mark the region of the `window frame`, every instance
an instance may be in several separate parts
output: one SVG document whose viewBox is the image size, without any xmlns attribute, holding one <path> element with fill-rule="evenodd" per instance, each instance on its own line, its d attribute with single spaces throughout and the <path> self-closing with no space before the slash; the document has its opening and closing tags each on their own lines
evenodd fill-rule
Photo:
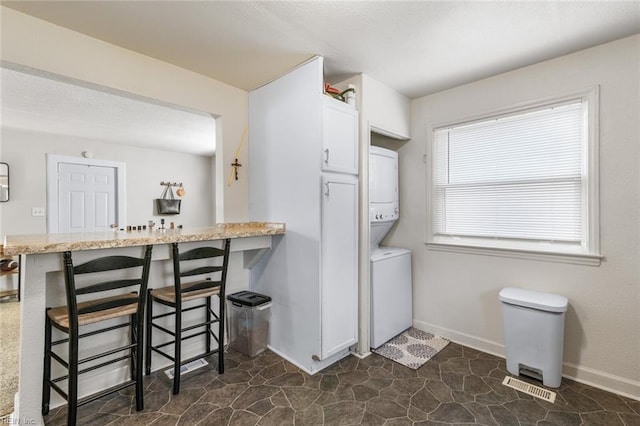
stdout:
<svg viewBox="0 0 640 426">
<path fill-rule="evenodd" d="M 595 266 L 599 266 L 603 257 L 600 252 L 599 217 L 599 85 L 585 89 L 517 104 L 500 109 L 427 126 L 426 145 L 425 149 L 428 167 L 426 167 L 426 228 L 425 243 L 428 249 L 442 251 L 539 260 Z M 586 113 L 587 125 L 586 133 L 588 142 L 583 146 L 584 164 L 586 171 L 582 184 L 583 240 L 581 247 L 564 247 L 560 244 L 537 242 L 510 241 L 505 239 L 471 238 L 434 235 L 433 226 L 434 193 L 433 178 L 435 167 L 435 150 L 434 135 L 436 131 L 446 127 L 454 127 L 532 111 L 552 105 L 578 99 L 587 103 Z"/>
</svg>

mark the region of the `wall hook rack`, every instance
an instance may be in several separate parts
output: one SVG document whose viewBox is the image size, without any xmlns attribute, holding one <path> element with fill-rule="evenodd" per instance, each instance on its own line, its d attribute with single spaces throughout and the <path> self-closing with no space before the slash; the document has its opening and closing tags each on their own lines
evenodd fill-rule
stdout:
<svg viewBox="0 0 640 426">
<path fill-rule="evenodd" d="M 183 186 L 182 183 L 171 182 L 167 182 L 161 181 L 160 184 L 162 186 L 177 186 L 181 187 Z"/>
</svg>

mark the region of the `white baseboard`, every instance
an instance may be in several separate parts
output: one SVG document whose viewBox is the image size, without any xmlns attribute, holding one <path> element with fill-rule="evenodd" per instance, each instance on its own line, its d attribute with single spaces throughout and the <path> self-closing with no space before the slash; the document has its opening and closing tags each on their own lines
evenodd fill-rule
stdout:
<svg viewBox="0 0 640 426">
<path fill-rule="evenodd" d="M 494 342 L 467 334 L 448 329 L 424 322 L 413 320 L 413 326 L 418 329 L 424 331 L 443 337 L 455 343 L 503 358 L 505 357 L 504 352 L 504 346 Z"/>
<path fill-rule="evenodd" d="M 274 348 L 270 344 L 266 347 L 272 352 L 289 362 L 308 374 L 313 375 L 332 364 L 336 362 L 350 354 L 349 350 L 345 349 L 337 353 L 326 359 L 319 361 L 314 361 L 313 367 L 316 369 L 312 371 L 309 369 L 280 351 Z"/>
<path fill-rule="evenodd" d="M 272 352 L 304 371 L 308 374 L 313 375 L 313 373 L 311 372 L 305 367 L 301 364 L 292 359 L 283 353 L 276 349 L 270 345 L 267 345 L 267 348 Z"/>
<path fill-rule="evenodd" d="M 640 382 L 629 379 L 586 367 L 577 365 L 572 363 L 563 362 L 563 377 L 610 392 L 629 398 L 640 401 Z M 426 322 L 414 320 L 413 325 L 418 329 L 438 335 L 458 344 L 503 358 L 505 358 L 505 354 L 504 345 L 474 336 L 434 325 Z"/>
<path fill-rule="evenodd" d="M 355 351 L 350 351 L 350 354 L 356 357 L 356 358 L 363 359 L 371 355 L 372 353 L 371 351 L 365 352 L 367 353 L 361 354 L 359 353 L 354 350 Z"/>
<path fill-rule="evenodd" d="M 582 367 L 572 363 L 563 362 L 563 376 L 581 383 L 608 391 L 632 399 L 640 401 L 640 382 L 630 380 L 626 378 L 614 375 L 586 367 Z"/>
</svg>

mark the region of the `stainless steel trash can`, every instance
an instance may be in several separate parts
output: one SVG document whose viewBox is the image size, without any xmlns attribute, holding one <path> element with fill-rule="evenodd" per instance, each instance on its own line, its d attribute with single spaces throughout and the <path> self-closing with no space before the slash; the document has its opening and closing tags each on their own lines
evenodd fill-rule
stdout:
<svg viewBox="0 0 640 426">
<path fill-rule="evenodd" d="M 557 295 L 516 288 L 503 288 L 498 295 L 502 303 L 504 320 L 504 333 L 507 370 L 512 374 L 517 376 L 523 374 L 542 380 L 544 386 L 555 388 L 561 385 L 564 330 L 564 319 L 568 304 L 567 298 Z"/>
<path fill-rule="evenodd" d="M 271 297 L 249 291 L 241 291 L 227 296 L 229 317 L 230 333 L 230 347 L 251 357 L 255 356 L 262 352 L 266 349 L 268 343 L 270 310 L 271 304 Z"/>
</svg>

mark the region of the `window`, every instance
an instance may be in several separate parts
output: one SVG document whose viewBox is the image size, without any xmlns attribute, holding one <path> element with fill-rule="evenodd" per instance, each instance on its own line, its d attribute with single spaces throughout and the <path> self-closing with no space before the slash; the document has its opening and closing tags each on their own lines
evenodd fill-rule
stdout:
<svg viewBox="0 0 640 426">
<path fill-rule="evenodd" d="M 433 132 L 431 191 L 431 233 L 428 243 L 431 248 L 451 250 L 453 246 L 469 249 L 485 248 L 508 255 L 555 254 L 566 261 L 599 265 L 597 178 L 597 89 L 588 92 L 512 110 L 506 113 L 436 128 Z"/>
</svg>

